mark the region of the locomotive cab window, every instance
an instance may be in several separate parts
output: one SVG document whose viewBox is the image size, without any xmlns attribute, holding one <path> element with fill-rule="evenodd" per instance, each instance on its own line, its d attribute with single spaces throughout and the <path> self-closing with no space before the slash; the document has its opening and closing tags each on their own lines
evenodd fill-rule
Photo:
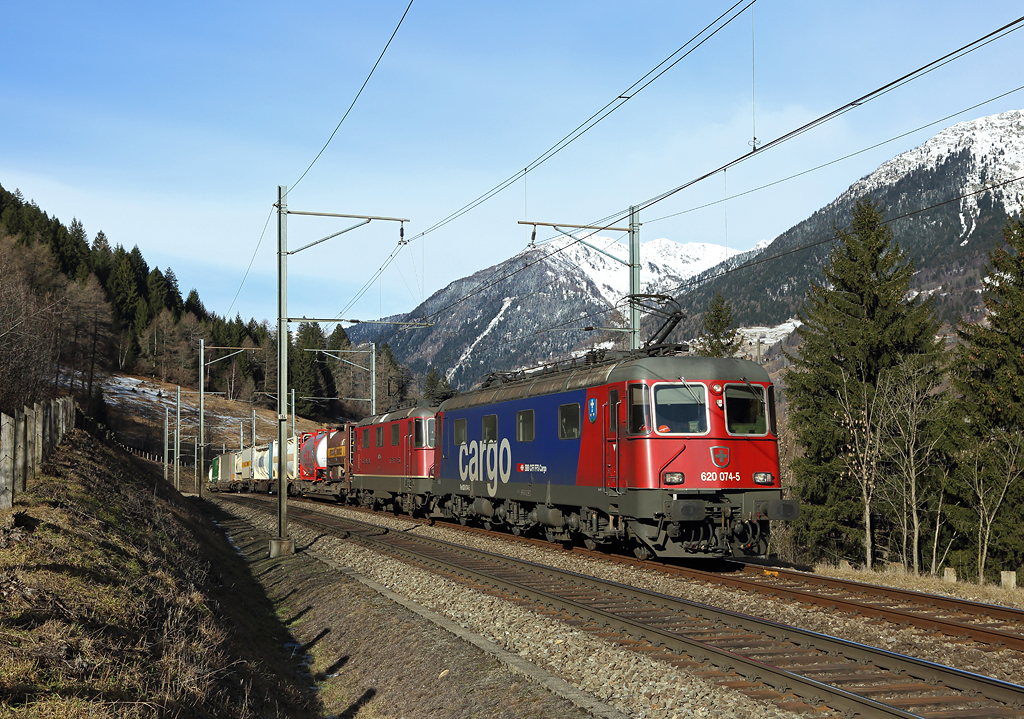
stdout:
<svg viewBox="0 0 1024 719">
<path fill-rule="evenodd" d="M 517 412 L 517 442 L 530 442 L 534 440 L 535 434 L 535 414 L 533 409 L 528 410 L 522 410 Z"/>
<path fill-rule="evenodd" d="M 482 420 L 482 438 L 483 442 L 498 442 L 498 428 L 497 415 L 485 415 Z"/>
<path fill-rule="evenodd" d="M 573 404 L 561 405 L 558 410 L 558 435 L 560 439 L 578 439 L 580 436 L 581 425 L 580 420 L 580 406 L 577 402 Z"/>
<path fill-rule="evenodd" d="M 727 385 L 725 389 L 725 410 L 727 429 L 730 434 L 747 435 L 766 435 L 768 430 L 767 407 L 764 394 L 764 388 L 760 386 L 743 384 L 744 385 Z"/>
<path fill-rule="evenodd" d="M 702 384 L 665 384 L 654 386 L 654 404 L 655 426 L 659 434 L 703 434 L 708 430 L 706 387 Z"/>
<path fill-rule="evenodd" d="M 629 385 L 628 392 L 628 433 L 633 434 L 648 434 L 651 430 L 650 407 L 650 388 L 646 385 Z"/>
<path fill-rule="evenodd" d="M 421 419 L 415 420 L 414 429 L 414 448 L 434 447 L 434 424 L 435 420 L 432 418 L 427 420 Z"/>
<path fill-rule="evenodd" d="M 391 427 L 391 446 L 399 446 L 400 442 L 400 423 L 395 422 Z"/>
<path fill-rule="evenodd" d="M 455 419 L 452 426 L 453 432 L 453 439 L 456 446 L 467 444 L 467 419 Z"/>
<path fill-rule="evenodd" d="M 369 448 L 370 444 L 370 432 L 369 428 L 364 428 L 362 431 L 362 446 L 365 448 Z"/>
</svg>

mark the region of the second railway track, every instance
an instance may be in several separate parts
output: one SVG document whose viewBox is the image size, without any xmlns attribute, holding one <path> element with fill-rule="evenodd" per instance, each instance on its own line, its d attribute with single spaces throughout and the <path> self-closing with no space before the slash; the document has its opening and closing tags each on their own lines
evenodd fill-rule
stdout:
<svg viewBox="0 0 1024 719">
<path fill-rule="evenodd" d="M 649 569 L 680 577 L 781 598 L 827 609 L 886 620 L 900 626 L 907 626 L 1003 648 L 1024 652 L 1024 610 L 1020 609 L 819 575 L 782 568 L 753 564 L 730 563 L 734 571 L 710 571 L 651 560 L 638 560 L 631 557 L 573 547 L 572 555 L 594 557 L 604 561 Z M 551 549 L 552 544 L 544 540 L 525 536 L 501 535 L 475 527 L 450 524 L 444 526 L 454 531 Z M 428 524 L 425 520 L 399 515 L 400 520 Z M 349 511 L 365 511 L 346 506 Z M 366 510 L 370 516 L 380 514 Z"/>
<path fill-rule="evenodd" d="M 748 690 L 763 683 L 782 695 L 791 693 L 808 705 L 822 705 L 848 715 L 910 717 L 1024 717 L 1024 687 L 824 635 L 601 579 L 510 558 L 331 515 L 292 508 L 293 519 L 325 531 L 348 534 L 353 540 L 472 585 L 541 605 L 592 632 L 628 643 L 654 657 L 675 663 L 704 662 L 737 676 Z"/>
</svg>

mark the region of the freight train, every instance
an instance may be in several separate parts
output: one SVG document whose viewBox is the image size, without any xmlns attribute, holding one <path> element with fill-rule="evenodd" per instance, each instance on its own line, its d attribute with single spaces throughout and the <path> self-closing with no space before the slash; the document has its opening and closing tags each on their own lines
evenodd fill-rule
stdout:
<svg viewBox="0 0 1024 719">
<path fill-rule="evenodd" d="M 771 521 L 797 519 L 799 502 L 783 498 L 780 480 L 774 387 L 762 366 L 746 359 L 694 357 L 668 345 L 645 351 L 626 353 L 592 353 L 572 363 L 491 376 L 480 388 L 455 396 L 432 408 L 417 407 L 380 414 L 338 428 L 302 434 L 296 466 L 294 441 L 288 445 L 288 491 L 375 509 L 475 524 L 498 531 L 540 533 L 552 542 L 581 542 L 589 548 L 627 546 L 639 557 L 682 558 L 761 557 L 767 553 Z M 210 471 L 211 490 L 277 491 L 273 445 L 218 457 Z"/>
</svg>

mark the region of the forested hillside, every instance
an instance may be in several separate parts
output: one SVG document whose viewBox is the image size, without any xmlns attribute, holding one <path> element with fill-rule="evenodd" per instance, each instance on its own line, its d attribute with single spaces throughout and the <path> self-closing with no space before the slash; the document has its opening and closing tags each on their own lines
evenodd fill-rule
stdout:
<svg viewBox="0 0 1024 719">
<path fill-rule="evenodd" d="M 198 387 L 200 339 L 207 344 L 206 389 L 233 399 L 272 407 L 277 380 L 276 331 L 267 320 L 225 318 L 206 308 L 194 288 L 183 299 L 177 276 L 171 268 L 150 267 L 136 244 L 130 251 L 100 230 L 91 239 L 77 218 L 67 224 L 49 215 L 21 193 L 0 187 L 0 410 L 9 413 L 27 403 L 63 393 L 74 393 L 88 410 L 98 410 L 100 402 L 98 375 L 108 370 L 146 375 L 187 387 Z M 369 398 L 369 372 L 309 350 L 347 350 L 350 342 L 339 325 L 328 338 L 317 324 L 302 324 L 292 333 L 288 383 L 296 389 L 298 414 L 330 418 L 341 413 L 359 417 L 369 411 L 368 403 L 335 398 Z M 377 366 L 379 407 L 405 399 L 413 389 L 411 374 L 398 365 L 387 346 L 378 349 Z M 369 363 L 367 355 L 344 355 L 366 367 Z"/>
</svg>

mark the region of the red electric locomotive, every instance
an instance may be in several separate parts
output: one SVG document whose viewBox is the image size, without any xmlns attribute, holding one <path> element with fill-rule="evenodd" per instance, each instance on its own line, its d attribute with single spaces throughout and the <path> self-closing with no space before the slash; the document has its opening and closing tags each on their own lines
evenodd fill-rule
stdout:
<svg viewBox="0 0 1024 719">
<path fill-rule="evenodd" d="M 431 477 L 434 466 L 435 422 L 433 409 L 415 408 L 395 411 L 370 417 L 349 426 L 351 458 L 347 491 L 350 498 L 367 507 L 379 507 L 411 513 L 418 511 L 431 494 Z"/>
<path fill-rule="evenodd" d="M 534 528 L 553 541 L 581 541 L 589 546 L 629 543 L 638 556 L 691 557 L 763 556 L 768 550 L 769 520 L 792 520 L 798 516 L 798 502 L 781 498 L 774 389 L 763 367 L 747 360 L 694 357 L 663 345 L 648 352 L 592 354 L 583 362 L 490 378 L 482 387 L 445 401 L 436 412 L 421 408 L 371 417 L 351 427 L 353 467 L 347 500 L 428 516 L 476 522 L 517 533 Z"/>
</svg>

